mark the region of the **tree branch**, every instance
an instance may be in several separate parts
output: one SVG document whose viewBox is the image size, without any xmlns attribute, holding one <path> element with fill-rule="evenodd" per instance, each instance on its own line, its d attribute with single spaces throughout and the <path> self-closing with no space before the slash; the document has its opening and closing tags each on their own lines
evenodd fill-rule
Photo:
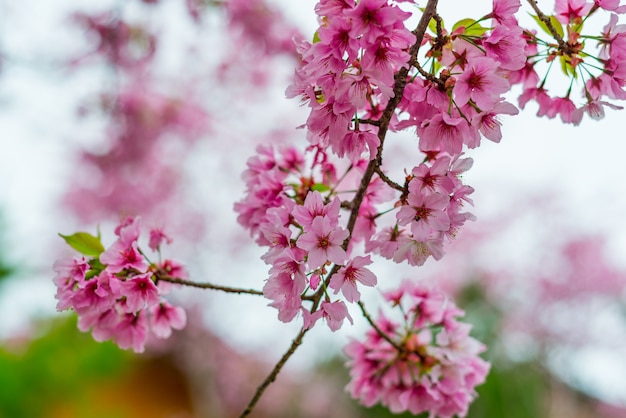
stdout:
<svg viewBox="0 0 626 418">
<path fill-rule="evenodd" d="M 361 204 L 376 168 L 382 167 L 382 154 L 384 142 L 392 117 L 403 96 L 403 93 L 406 86 L 409 70 L 409 66 L 400 69 L 396 76 L 393 90 L 395 95 L 390 98 L 384 111 L 379 120 L 379 126 L 378 135 L 380 142 L 377 152 L 377 157 L 369 163 L 364 173 L 362 180 L 355 196 L 352 201 L 353 208 L 348 221 L 347 228 L 350 233 L 344 246 L 347 248 L 347 244 L 351 238 Z M 436 14 L 438 0 L 429 0 L 424 10 L 417 27 L 412 33 L 416 36 L 416 42 L 410 49 L 410 56 L 409 63 L 415 62 L 425 33 L 431 18 Z"/>
<path fill-rule="evenodd" d="M 552 36 L 557 42 L 559 47 L 559 50 L 566 55 L 570 55 L 574 52 L 568 43 L 561 37 L 552 24 L 550 20 L 539 8 L 537 4 L 536 0 L 527 0 L 527 1 L 536 13 L 538 18 L 546 25 Z"/>
<path fill-rule="evenodd" d="M 404 193 L 405 189 L 400 185 L 392 180 L 381 170 L 379 166 L 375 166 L 375 172 L 381 179 L 384 182 L 391 187 L 399 191 Z"/>
<path fill-rule="evenodd" d="M 205 289 L 209 289 L 222 291 L 228 293 L 246 294 L 259 295 L 263 296 L 263 292 L 258 290 L 250 289 L 235 288 L 231 287 L 215 285 L 210 283 L 201 283 L 178 278 L 165 275 L 162 275 L 157 272 L 155 275 L 157 279 L 157 283 L 161 281 L 193 287 Z"/>
<path fill-rule="evenodd" d="M 382 164 L 383 143 L 392 117 L 402 98 L 410 66 L 401 68 L 395 77 L 394 90 L 394 96 L 390 98 L 384 111 L 379 121 L 378 135 L 380 142 L 377 152 L 377 157 L 368 164 L 356 194 L 351 202 L 351 211 L 347 226 L 350 234 L 342 244 L 344 250 L 348 248 L 356 222 L 359 210 L 368 187 L 375 172 Z M 302 329 L 293 341 L 291 345 L 256 391 L 254 396 L 239 418 L 243 418 L 249 415 L 266 389 L 275 379 L 287 361 L 294 353 L 300 344 L 308 329 Z M 413 33 L 416 37 L 416 43 L 411 47 L 409 63 L 416 59 L 422 41 L 430 20 L 435 14 L 438 0 L 429 0 L 418 24 Z M 316 312 L 324 292 L 325 286 L 321 286 L 311 299 L 313 303 L 310 313 Z M 339 268 L 336 263 L 325 279 L 326 284 Z M 370 317 L 370 323 L 375 326 Z"/>
<path fill-rule="evenodd" d="M 304 335 L 310 330 L 308 329 L 302 329 L 293 341 L 289 348 L 276 364 L 270 373 L 257 389 L 253 397 L 247 407 L 240 416 L 239 418 L 243 418 L 249 415 L 252 411 L 256 404 L 260 399 L 264 392 L 271 383 L 274 382 L 277 376 L 287 361 L 294 353 L 298 347 L 302 342 Z"/>
<path fill-rule="evenodd" d="M 402 347 L 395 342 L 375 324 L 368 312 L 366 310 L 364 305 L 362 301 L 359 301 L 358 304 L 361 309 L 363 315 L 371 326 L 380 336 L 397 350 L 401 353 L 405 351 Z"/>
</svg>

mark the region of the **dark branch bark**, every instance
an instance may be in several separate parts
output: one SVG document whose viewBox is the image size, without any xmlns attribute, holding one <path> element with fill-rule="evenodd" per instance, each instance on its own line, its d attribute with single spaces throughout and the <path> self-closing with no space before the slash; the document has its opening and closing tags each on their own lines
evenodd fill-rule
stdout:
<svg viewBox="0 0 626 418">
<path fill-rule="evenodd" d="M 259 295 L 263 295 L 262 291 L 251 289 L 245 289 L 216 285 L 209 283 L 204 283 L 196 282 L 160 274 L 156 272 L 157 281 L 163 281 L 198 288 L 215 290 L 222 291 L 228 293 L 246 294 Z"/>
</svg>

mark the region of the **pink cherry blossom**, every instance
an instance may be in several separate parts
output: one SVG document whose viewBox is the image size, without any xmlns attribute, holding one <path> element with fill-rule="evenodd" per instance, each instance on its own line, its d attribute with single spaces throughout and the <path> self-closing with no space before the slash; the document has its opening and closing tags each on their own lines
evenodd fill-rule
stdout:
<svg viewBox="0 0 626 418">
<path fill-rule="evenodd" d="M 505 79 L 497 73 L 498 67 L 496 62 L 489 58 L 476 58 L 471 61 L 463 72 L 457 79 L 454 89 L 456 103 L 460 106 L 465 105 L 470 99 L 480 108 L 484 110 L 490 109 L 500 100 L 500 96 L 509 89 L 509 84 Z"/>
<path fill-rule="evenodd" d="M 180 330 L 184 328 L 186 324 L 186 312 L 180 307 L 176 307 L 166 302 L 163 302 L 153 305 L 149 308 L 151 332 L 158 338 L 167 338 L 171 335 L 172 329 Z"/>
<path fill-rule="evenodd" d="M 472 131 L 465 120 L 459 117 L 453 117 L 449 116 L 445 113 L 441 113 L 436 115 L 431 119 L 423 124 L 423 126 L 418 131 L 420 138 L 420 149 L 423 151 L 444 151 L 450 154 L 458 154 L 462 152 L 464 142 L 474 142 L 479 136 L 477 131 Z"/>
<path fill-rule="evenodd" d="M 312 327 L 318 319 L 323 318 L 326 322 L 330 330 L 334 332 L 341 328 L 346 317 L 352 325 L 353 321 L 344 302 L 339 300 L 334 302 L 324 301 L 320 304 L 320 309 L 312 314 L 305 310 L 303 310 L 304 324 L 305 329 Z"/>
<path fill-rule="evenodd" d="M 378 328 L 397 345 L 392 345 L 373 328 L 368 331 L 363 342 L 354 340 L 345 347 L 351 379 L 347 388 L 351 395 L 366 406 L 372 406 L 379 402 L 395 413 L 407 411 L 417 415 L 428 410 L 433 416 L 449 418 L 457 415 L 461 417 L 465 416 L 469 405 L 476 395 L 474 387 L 484 382 L 490 366 L 478 356 L 484 349 L 483 345 L 469 336 L 470 326 L 461 323 L 456 319 L 464 313 L 438 291 L 424 289 L 406 281 L 389 298 L 393 305 L 402 307 L 404 324 L 389 321 L 382 313 L 376 321 Z M 434 338 L 432 329 L 439 326 L 444 328 Z"/>
<path fill-rule="evenodd" d="M 154 251 L 158 251 L 160 247 L 163 242 L 170 244 L 172 243 L 172 238 L 165 234 L 162 228 L 153 228 L 150 230 L 149 247 Z"/>
<path fill-rule="evenodd" d="M 143 274 L 140 274 L 124 281 L 120 285 L 120 294 L 125 297 L 125 308 L 126 312 L 133 313 L 150 307 L 159 303 L 160 299 L 159 292 L 157 287 L 152 279 L 152 273 L 147 273 Z"/>
<path fill-rule="evenodd" d="M 579 22 L 586 16 L 592 7 L 592 3 L 589 3 L 585 0 L 556 0 L 555 7 L 555 15 L 559 21 L 565 24 L 576 21 Z"/>
<path fill-rule="evenodd" d="M 323 197 L 319 191 L 312 191 L 307 194 L 303 205 L 295 206 L 292 211 L 292 214 L 295 220 L 303 227 L 307 230 L 310 229 L 315 218 L 320 216 L 328 218 L 330 225 L 334 227 L 338 224 L 340 208 L 340 203 L 339 199 L 334 199 L 330 202 L 326 204 Z"/>
<path fill-rule="evenodd" d="M 143 353 L 147 339 L 149 325 L 144 311 L 141 311 L 135 314 L 131 313 L 123 314 L 120 320 L 113 330 L 113 337 L 116 343 L 120 348 L 125 349 L 132 348 L 135 353 Z"/>
<path fill-rule="evenodd" d="M 331 221 L 327 216 L 313 218 L 311 230 L 301 235 L 296 243 L 298 247 L 308 251 L 308 257 L 307 262 L 310 268 L 313 269 L 320 267 L 328 261 L 338 264 L 343 264 L 347 255 L 345 251 L 342 247 L 344 241 L 349 235 L 348 231 L 340 227 L 331 227 Z"/>
<path fill-rule="evenodd" d="M 493 10 L 490 16 L 494 18 L 498 23 L 511 25 L 516 23 L 514 15 L 519 9 L 521 5 L 520 0 L 493 0 Z"/>
<path fill-rule="evenodd" d="M 419 241 L 427 238 L 431 235 L 431 231 L 447 231 L 450 226 L 449 218 L 445 210 L 450 201 L 448 196 L 435 193 L 429 193 L 426 191 L 420 191 L 417 193 L 410 193 L 408 197 L 408 205 L 403 206 L 398 212 L 396 216 L 400 225 L 410 225 L 414 239 Z"/>
<path fill-rule="evenodd" d="M 336 295 L 340 290 L 348 302 L 360 301 L 360 294 L 357 288 L 357 282 L 370 287 L 376 286 L 377 280 L 376 276 L 368 269 L 364 267 L 373 263 L 369 255 L 365 257 L 358 256 L 351 260 L 335 274 L 331 278 L 329 285 L 330 288 L 335 290 Z"/>
</svg>

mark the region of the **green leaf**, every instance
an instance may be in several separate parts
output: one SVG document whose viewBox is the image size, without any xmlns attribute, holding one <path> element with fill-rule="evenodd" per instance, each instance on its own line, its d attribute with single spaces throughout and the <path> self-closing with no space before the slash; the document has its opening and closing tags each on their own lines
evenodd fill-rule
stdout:
<svg viewBox="0 0 626 418">
<path fill-rule="evenodd" d="M 562 39 L 564 35 L 564 31 L 560 22 L 556 18 L 556 17 L 552 15 L 548 17 L 551 24 Z M 549 35 L 553 36 L 548 27 L 538 16 L 530 14 L 537 23 L 542 30 Z"/>
<path fill-rule="evenodd" d="M 84 255 L 88 256 L 97 257 L 105 250 L 99 238 L 92 235 L 86 232 L 78 232 L 71 235 L 58 234 L 65 240 L 65 242 L 77 251 Z"/>
<path fill-rule="evenodd" d="M 321 183 L 317 183 L 311 186 L 311 190 L 314 191 L 324 192 L 330 190 L 330 188 L 328 185 Z"/>
<path fill-rule="evenodd" d="M 456 22 L 452 28 L 452 33 L 461 26 L 465 27 L 464 35 L 472 36 L 481 36 L 490 29 L 482 26 L 475 20 L 470 18 L 466 18 Z"/>
<path fill-rule="evenodd" d="M 576 69 L 572 66 L 569 58 L 565 56 L 560 56 L 560 60 L 561 68 L 563 72 L 567 77 L 572 76 L 573 78 L 577 78 L 577 74 Z"/>
<path fill-rule="evenodd" d="M 312 42 L 314 44 L 320 42 L 321 40 L 319 36 L 319 34 L 317 30 L 314 34 Z"/>
<path fill-rule="evenodd" d="M 435 19 L 434 19 L 430 18 L 432 19 L 429 21 L 428 27 L 430 30 L 431 31 L 436 34 L 437 32 L 437 28 Z"/>
</svg>

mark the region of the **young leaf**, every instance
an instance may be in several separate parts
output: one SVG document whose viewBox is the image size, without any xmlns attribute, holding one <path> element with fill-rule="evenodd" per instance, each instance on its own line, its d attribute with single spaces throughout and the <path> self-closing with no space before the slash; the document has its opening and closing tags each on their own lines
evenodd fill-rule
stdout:
<svg viewBox="0 0 626 418">
<path fill-rule="evenodd" d="M 548 17 L 552 27 L 554 28 L 557 33 L 562 38 L 564 35 L 564 31 L 562 26 L 560 22 L 556 18 L 554 15 Z M 549 35 L 552 36 L 552 34 L 546 23 L 541 20 L 538 16 L 530 14 L 530 15 L 537 23 L 542 30 Z"/>
<path fill-rule="evenodd" d="M 322 40 L 319 38 L 319 34 L 317 30 L 314 34 L 312 43 L 314 44 L 319 42 Z"/>
<path fill-rule="evenodd" d="M 437 28 L 435 19 L 433 19 L 431 18 L 428 25 L 429 30 L 435 34 L 437 33 Z"/>
<path fill-rule="evenodd" d="M 84 255 L 88 256 L 97 257 L 105 250 L 99 238 L 92 235 L 86 232 L 78 232 L 71 235 L 58 234 L 65 240 L 65 242 L 77 251 Z"/>
<path fill-rule="evenodd" d="M 465 27 L 464 35 L 472 36 L 482 36 L 489 28 L 482 27 L 476 20 L 469 18 L 465 18 L 455 23 L 452 28 L 452 33 L 461 26 Z"/>
<path fill-rule="evenodd" d="M 328 185 L 321 183 L 317 183 L 311 186 L 311 190 L 314 191 L 324 192 L 330 190 L 330 188 Z"/>
</svg>

